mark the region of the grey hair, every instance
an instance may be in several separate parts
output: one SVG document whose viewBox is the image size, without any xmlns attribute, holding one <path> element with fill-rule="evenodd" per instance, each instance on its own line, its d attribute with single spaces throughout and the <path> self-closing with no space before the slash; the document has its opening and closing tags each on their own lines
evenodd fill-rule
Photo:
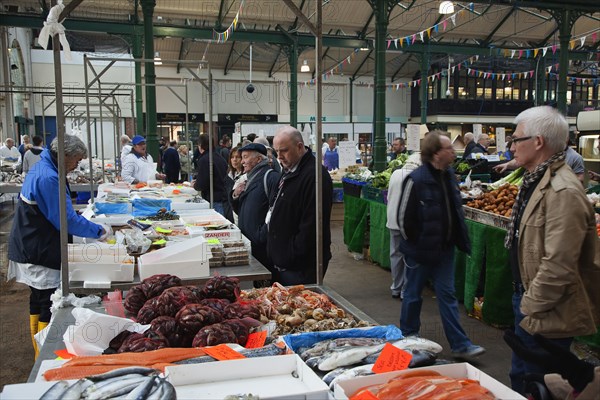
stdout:
<svg viewBox="0 0 600 400">
<path fill-rule="evenodd" d="M 125 145 L 131 142 L 131 138 L 127 135 L 122 135 L 120 138 L 121 145 Z"/>
<path fill-rule="evenodd" d="M 548 148 L 556 153 L 564 150 L 569 131 L 568 123 L 565 118 L 558 110 L 548 106 L 540 106 L 530 108 L 522 112 L 515 118 L 514 123 L 516 125 L 522 124 L 523 130 L 526 136 L 532 136 L 530 137 L 540 136 L 544 138 Z"/>
<path fill-rule="evenodd" d="M 300 131 L 294 127 L 287 125 L 289 126 L 284 126 L 278 129 L 276 132 L 275 136 L 279 136 L 283 135 L 287 136 L 291 138 L 293 143 L 295 144 L 300 143 L 304 144 L 304 141 L 302 135 Z"/>
<path fill-rule="evenodd" d="M 474 134 L 471 132 L 467 132 L 464 136 L 465 141 L 470 141 L 474 140 Z"/>
<path fill-rule="evenodd" d="M 79 137 L 72 135 L 64 134 L 64 148 L 66 157 L 76 156 L 87 157 L 87 148 L 85 144 Z M 56 137 L 51 143 L 50 147 L 51 153 L 56 156 L 58 153 L 58 138 Z"/>
</svg>

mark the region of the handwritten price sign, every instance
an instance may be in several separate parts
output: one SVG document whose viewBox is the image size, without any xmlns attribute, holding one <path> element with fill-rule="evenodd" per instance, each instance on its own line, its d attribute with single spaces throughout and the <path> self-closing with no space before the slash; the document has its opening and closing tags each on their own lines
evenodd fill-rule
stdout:
<svg viewBox="0 0 600 400">
<path fill-rule="evenodd" d="M 245 356 L 238 352 L 232 349 L 228 346 L 224 344 L 220 344 L 216 346 L 204 348 L 204 351 L 210 356 L 220 361 L 246 358 Z"/>
<path fill-rule="evenodd" d="M 246 343 L 245 347 L 248 348 L 259 348 L 264 346 L 267 336 L 267 331 L 257 331 L 259 332 L 254 332 L 248 335 L 247 343 Z"/>
<path fill-rule="evenodd" d="M 407 369 L 412 358 L 412 354 L 398 348 L 387 342 L 380 355 L 377 359 L 372 369 L 373 372 L 380 373 Z"/>
</svg>

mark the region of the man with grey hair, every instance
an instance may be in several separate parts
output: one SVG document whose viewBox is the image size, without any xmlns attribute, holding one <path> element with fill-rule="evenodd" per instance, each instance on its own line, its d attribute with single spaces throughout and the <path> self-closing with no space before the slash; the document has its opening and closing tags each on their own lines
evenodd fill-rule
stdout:
<svg viewBox="0 0 600 400">
<path fill-rule="evenodd" d="M 272 169 L 268 164 L 267 150 L 264 145 L 255 142 L 239 149 L 242 159 L 242 164 L 247 178 L 234 188 L 229 198 L 233 209 L 238 215 L 238 225 L 241 231 L 252 242 L 252 255 L 267 268 L 272 270 L 272 266 L 267 255 L 267 229 L 265 218 L 269 208 L 269 202 L 271 195 L 277 190 L 280 174 Z"/>
<path fill-rule="evenodd" d="M 463 154 L 463 159 L 467 159 L 472 152 L 473 148 L 475 147 L 476 143 L 474 139 L 474 134 L 471 132 L 467 132 L 464 136 L 463 138 L 465 146 L 465 148 Z"/>
<path fill-rule="evenodd" d="M 273 140 L 273 147 L 283 168 L 284 173 L 279 182 L 278 189 L 266 218 L 268 229 L 268 239 L 267 248 L 269 257 L 273 264 L 273 280 L 285 285 L 306 284 L 317 282 L 316 268 L 316 209 L 315 205 L 316 193 L 315 186 L 316 160 L 311 150 L 305 146 L 300 131 L 291 126 L 285 126 L 278 129 Z M 331 177 L 322 165 L 320 169 L 322 186 L 322 227 L 323 270 L 325 274 L 331 255 L 331 243 L 330 220 L 333 192 Z"/>
<path fill-rule="evenodd" d="M 131 152 L 132 148 L 131 138 L 127 135 L 122 135 L 120 138 L 121 149 L 121 153 L 120 157 L 121 161 Z"/>
<path fill-rule="evenodd" d="M 7 138 L 4 145 L 0 147 L 0 157 L 8 161 L 13 161 L 15 162 L 19 160 L 20 154 L 15 144 L 14 139 L 10 138 Z"/>
<path fill-rule="evenodd" d="M 60 229 L 65 229 L 72 235 L 103 240 L 112 231 L 109 227 L 91 222 L 75 212 L 72 205 L 69 186 L 67 184 L 66 193 L 67 202 L 63 205 L 59 203 L 58 148 L 58 140 L 54 139 L 49 150 L 42 151 L 40 160 L 29 171 L 25 179 L 15 213 L 8 245 L 9 266 L 7 279 L 15 278 L 17 282 L 23 283 L 29 286 L 31 290 L 29 305 L 30 311 L 30 328 L 34 350 L 37 357 L 37 347 L 33 336 L 48 325 L 51 315 L 50 307 L 51 303 L 50 297 L 59 286 L 61 281 Z M 64 164 L 67 173 L 75 169 L 78 164 L 87 154 L 86 146 L 77 136 L 65 135 Z M 59 211 L 60 207 L 66 207 L 67 227 L 60 227 Z"/>
<path fill-rule="evenodd" d="M 597 258 L 599 249 L 594 213 L 580 182 L 565 162 L 565 145 L 568 134 L 568 124 L 564 116 L 548 105 L 526 109 L 515 118 L 516 129 L 514 133 L 511 149 L 514 153 L 516 166 L 522 166 L 526 171 L 513 208 L 505 243 L 508 248 L 513 278 L 513 303 L 515 334 L 529 350 L 545 352 L 532 335 L 538 334 L 544 336 L 556 345 L 568 350 L 574 337 L 594 334 L 600 321 L 600 265 Z M 513 389 L 524 394 L 524 379 L 526 374 L 555 372 L 547 365 L 538 365 L 530 363 L 513 353 L 510 376 Z"/>
</svg>

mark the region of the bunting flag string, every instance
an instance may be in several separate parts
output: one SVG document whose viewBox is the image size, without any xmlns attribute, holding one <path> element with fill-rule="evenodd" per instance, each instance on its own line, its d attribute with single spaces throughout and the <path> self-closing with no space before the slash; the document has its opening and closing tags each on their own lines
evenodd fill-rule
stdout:
<svg viewBox="0 0 600 400">
<path fill-rule="evenodd" d="M 417 42 L 417 37 L 423 44 L 425 41 L 425 36 L 429 39 L 433 33 L 439 33 L 441 28 L 444 33 L 448 28 L 448 21 L 452 22 L 452 27 L 456 27 L 456 20 L 458 16 L 465 12 L 474 10 L 474 4 L 469 2 L 468 9 L 462 9 L 436 24 L 413 34 L 401 37 L 393 38 L 387 40 L 387 49 L 390 49 L 392 42 L 397 50 L 399 43 L 402 48 L 405 41 L 407 46 L 409 46 Z"/>
<path fill-rule="evenodd" d="M 237 28 L 244 2 L 244 0 L 241 0 L 239 8 L 233 20 L 227 29 L 223 32 L 219 32 L 213 29 L 213 40 L 219 43 L 223 43 L 227 41 L 231 37 L 233 33 Z"/>
<path fill-rule="evenodd" d="M 352 53 L 343 59 L 335 65 L 323 73 L 322 74 L 322 80 L 327 80 L 328 76 L 333 76 L 336 72 L 341 71 L 343 72 L 343 66 L 347 64 L 350 65 L 352 61 L 356 56 L 356 55 L 361 49 L 357 48 L 352 51 Z M 316 84 L 316 80 L 314 78 L 299 84 L 306 86 Z"/>
</svg>

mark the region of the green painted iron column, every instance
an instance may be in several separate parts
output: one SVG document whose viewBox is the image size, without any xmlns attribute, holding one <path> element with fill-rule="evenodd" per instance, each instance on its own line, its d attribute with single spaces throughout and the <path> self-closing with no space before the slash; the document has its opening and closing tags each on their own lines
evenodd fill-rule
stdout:
<svg viewBox="0 0 600 400">
<path fill-rule="evenodd" d="M 292 45 L 287 48 L 288 62 L 290 66 L 290 86 L 289 91 L 290 125 L 297 128 L 298 118 L 298 82 L 297 78 L 298 50 L 298 41 L 294 38 Z"/>
<path fill-rule="evenodd" d="M 385 170 L 387 162 L 386 152 L 387 146 L 385 135 L 386 109 L 386 40 L 388 21 L 388 0 L 376 0 L 371 3 L 374 7 L 376 22 L 375 45 L 375 74 L 374 78 L 375 82 L 374 113 L 374 149 L 373 153 L 374 161 L 374 171 L 380 172 Z"/>
<path fill-rule="evenodd" d="M 427 96 L 428 90 L 428 82 L 427 75 L 429 67 L 428 53 L 425 50 L 421 55 L 421 70 L 420 89 L 421 111 L 421 124 L 426 124 L 427 120 L 427 112 L 428 100 Z"/>
<path fill-rule="evenodd" d="M 136 62 L 134 67 L 135 71 L 135 134 L 143 134 L 144 130 L 144 126 L 143 117 L 144 119 L 142 84 L 142 67 L 141 63 Z M 140 60 L 143 56 L 142 41 L 142 36 L 138 34 L 134 34 L 132 38 L 133 40 L 133 57 Z"/>
<path fill-rule="evenodd" d="M 157 162 L 159 154 L 158 147 L 156 106 L 155 68 L 153 62 L 145 62 L 145 73 L 146 113 L 146 135 L 147 151 Z M 156 4 L 156 0 L 141 0 L 141 4 L 144 18 L 144 58 L 148 60 L 153 60 L 154 56 L 153 23 L 153 12 Z"/>
<path fill-rule="evenodd" d="M 562 15 L 559 24 L 559 39 L 560 43 L 559 56 L 559 76 L 557 94 L 557 109 L 566 115 L 567 111 L 567 78 L 569 61 L 568 57 L 569 49 L 569 42 L 571 37 L 570 10 L 562 10 Z"/>
</svg>

